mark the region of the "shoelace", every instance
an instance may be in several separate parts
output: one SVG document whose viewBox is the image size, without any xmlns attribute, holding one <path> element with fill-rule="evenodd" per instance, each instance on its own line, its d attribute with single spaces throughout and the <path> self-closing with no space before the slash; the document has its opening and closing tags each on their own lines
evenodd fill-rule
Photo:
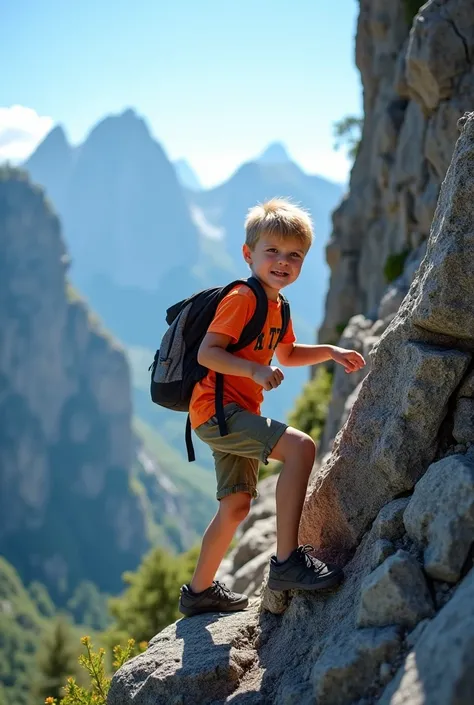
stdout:
<svg viewBox="0 0 474 705">
<path fill-rule="evenodd" d="M 325 564 L 310 554 L 310 553 L 316 549 L 311 545 L 307 544 L 302 546 L 298 547 L 297 551 L 304 558 L 306 565 L 314 570 L 319 573 L 323 569 Z"/>
<path fill-rule="evenodd" d="M 214 591 L 219 598 L 223 598 L 230 597 L 233 595 L 232 591 L 228 588 L 222 583 L 216 580 L 214 582 L 213 580 Z"/>
</svg>

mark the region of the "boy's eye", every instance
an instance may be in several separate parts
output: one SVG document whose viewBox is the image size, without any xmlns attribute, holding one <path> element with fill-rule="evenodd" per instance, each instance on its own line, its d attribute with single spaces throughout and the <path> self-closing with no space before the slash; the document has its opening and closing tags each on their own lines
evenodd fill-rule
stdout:
<svg viewBox="0 0 474 705">
<path fill-rule="evenodd" d="M 276 253 L 277 251 L 277 249 L 275 248 L 268 248 L 267 251 L 272 253 Z"/>
<path fill-rule="evenodd" d="M 300 253 L 296 252 L 291 253 L 291 256 L 294 257 L 299 258 L 301 257 Z"/>
</svg>

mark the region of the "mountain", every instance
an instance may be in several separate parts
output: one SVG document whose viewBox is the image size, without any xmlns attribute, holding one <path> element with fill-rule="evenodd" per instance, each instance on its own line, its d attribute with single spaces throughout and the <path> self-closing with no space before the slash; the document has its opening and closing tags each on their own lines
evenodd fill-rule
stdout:
<svg viewBox="0 0 474 705">
<path fill-rule="evenodd" d="M 174 166 L 177 174 L 178 179 L 183 187 L 198 191 L 202 189 L 202 186 L 196 173 L 185 159 L 181 159 L 174 162 Z"/>
<path fill-rule="evenodd" d="M 136 567 L 145 551 L 156 542 L 179 551 L 193 544 L 210 519 L 214 506 L 211 476 L 198 468 L 191 480 L 165 444 L 141 427 L 133 429 L 129 366 L 122 347 L 103 328 L 66 278 L 68 259 L 57 218 L 46 201 L 41 189 L 31 184 L 23 172 L 7 168 L 0 171 L 0 553 L 15 566 L 26 584 L 36 579 L 45 584 L 56 604 L 63 605 L 83 580 L 94 582 L 100 591 L 113 594 L 120 590 L 122 572 Z"/>
<path fill-rule="evenodd" d="M 291 161 L 286 148 L 283 144 L 278 142 L 274 142 L 269 145 L 261 154 L 256 160 L 260 163 L 267 164 L 283 164 L 287 163 Z"/>
</svg>

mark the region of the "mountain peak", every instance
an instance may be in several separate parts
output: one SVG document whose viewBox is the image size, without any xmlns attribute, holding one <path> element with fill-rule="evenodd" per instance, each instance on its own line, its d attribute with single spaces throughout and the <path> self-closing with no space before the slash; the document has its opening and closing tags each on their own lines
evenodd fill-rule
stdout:
<svg viewBox="0 0 474 705">
<path fill-rule="evenodd" d="M 275 164 L 280 163 L 286 163 L 292 161 L 284 144 L 278 142 L 274 142 L 269 145 L 260 155 L 257 160 L 261 163 L 271 163 Z"/>
<path fill-rule="evenodd" d="M 174 162 L 174 166 L 179 180 L 183 186 L 192 190 L 198 191 L 202 190 L 202 186 L 196 173 L 190 165 L 188 161 L 184 159 L 179 159 Z"/>
</svg>

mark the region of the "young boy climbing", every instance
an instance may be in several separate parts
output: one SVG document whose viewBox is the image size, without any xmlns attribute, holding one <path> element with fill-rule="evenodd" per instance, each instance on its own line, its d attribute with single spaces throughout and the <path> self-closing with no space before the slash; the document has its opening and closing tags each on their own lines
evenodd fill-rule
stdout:
<svg viewBox="0 0 474 705">
<path fill-rule="evenodd" d="M 313 238 L 312 223 L 305 211 L 282 199 L 274 199 L 250 209 L 245 225 L 246 233 L 243 256 L 254 277 L 259 280 L 268 298 L 268 313 L 262 332 L 248 347 L 231 354 L 225 348 L 236 342 L 256 309 L 256 297 L 246 284 L 237 285 L 221 301 L 199 349 L 198 361 L 210 371 L 194 388 L 190 406 L 191 425 L 198 437 L 211 448 L 215 462 L 219 508 L 204 534 L 200 554 L 191 583 L 182 586 L 179 607 L 181 613 L 190 616 L 205 612 L 244 610 L 248 603 L 247 595 L 233 593 L 214 577 L 239 525 L 248 514 L 252 498 L 257 497 L 258 464 L 272 459 L 284 463 L 276 486 L 276 516 L 277 538 L 276 554 L 270 560 L 269 587 L 275 590 L 297 589 L 318 590 L 337 585 L 343 578 L 342 568 L 323 563 L 310 554 L 311 547 L 298 546 L 298 530 L 308 482 L 315 458 L 315 443 L 308 435 L 281 422 L 259 415 L 264 392 L 277 388 L 285 378 L 281 369 L 272 364 L 273 352 L 282 366 L 313 365 L 331 360 L 343 365 L 347 374 L 358 370 L 366 363 L 358 352 L 330 345 L 297 345 L 291 322 L 280 340 L 282 325 L 280 291 L 297 280 Z M 224 375 L 224 411 L 228 434 L 220 436 L 215 404 L 216 372 Z"/>
</svg>

